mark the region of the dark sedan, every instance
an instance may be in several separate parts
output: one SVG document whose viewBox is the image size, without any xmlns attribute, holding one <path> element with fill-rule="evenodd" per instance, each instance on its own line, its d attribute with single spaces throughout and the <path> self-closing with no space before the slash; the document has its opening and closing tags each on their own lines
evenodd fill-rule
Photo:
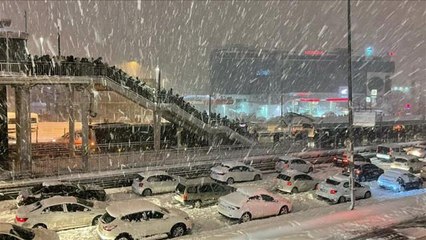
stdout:
<svg viewBox="0 0 426 240">
<path fill-rule="evenodd" d="M 354 169 L 355 179 L 360 182 L 373 181 L 374 181 L 378 179 L 380 175 L 384 173 L 384 170 L 380 168 L 373 164 L 364 162 L 354 162 Z M 345 175 L 349 175 L 349 171 L 347 167 L 344 171 L 343 171 Z"/>
<path fill-rule="evenodd" d="M 22 190 L 17 197 L 18 205 L 19 206 L 31 204 L 40 200 L 59 195 L 60 196 L 72 196 L 84 199 L 92 200 L 105 201 L 106 199 L 106 194 L 105 190 L 100 187 L 96 185 L 87 185 L 68 183 L 61 182 L 57 182 L 49 183 L 45 182 L 35 186 L 31 188 Z"/>
</svg>

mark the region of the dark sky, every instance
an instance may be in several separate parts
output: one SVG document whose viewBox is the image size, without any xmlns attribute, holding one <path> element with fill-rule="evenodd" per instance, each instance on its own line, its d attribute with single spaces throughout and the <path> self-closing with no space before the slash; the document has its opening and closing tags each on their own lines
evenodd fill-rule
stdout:
<svg viewBox="0 0 426 240">
<path fill-rule="evenodd" d="M 0 5 L 0 18 L 12 18 L 14 28 L 24 30 L 24 10 L 28 12 L 29 19 L 28 26 L 31 36 L 29 42 L 29 52 L 35 55 L 40 53 L 40 37 L 45 38 L 43 48 L 46 53 L 56 52 L 56 25 L 60 19 L 62 30 L 62 54 L 67 55 L 96 57 L 101 56 L 111 65 L 133 60 L 141 62 L 147 72 L 159 63 L 165 77 L 169 79 L 168 85 L 175 87 L 180 92 L 206 91 L 208 87 L 208 65 L 210 50 L 229 44 L 243 44 L 261 47 L 300 51 L 304 49 L 315 49 L 330 50 L 341 47 L 346 47 L 346 1 L 224 1 L 103 1 L 9 1 L 1 0 Z M 393 81 L 398 84 L 408 84 L 412 81 L 426 81 L 426 1 L 382 1 L 365 0 L 352 2 L 353 40 L 354 53 L 361 54 L 366 46 L 373 46 L 377 55 L 385 55 L 390 51 L 394 51 L 397 68 Z"/>
</svg>

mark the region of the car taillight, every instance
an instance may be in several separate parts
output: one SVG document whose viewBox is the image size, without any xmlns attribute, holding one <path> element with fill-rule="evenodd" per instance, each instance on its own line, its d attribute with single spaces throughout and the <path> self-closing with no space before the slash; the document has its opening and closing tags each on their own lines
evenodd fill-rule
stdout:
<svg viewBox="0 0 426 240">
<path fill-rule="evenodd" d="M 27 218 L 21 218 L 17 216 L 16 217 L 16 221 L 20 223 L 23 223 L 27 221 L 29 219 Z"/>
<path fill-rule="evenodd" d="M 330 192 L 330 194 L 336 194 L 337 192 L 337 190 L 331 189 Z"/>
<path fill-rule="evenodd" d="M 355 172 L 355 174 L 359 175 L 361 172 L 360 170 L 356 169 Z"/>
<path fill-rule="evenodd" d="M 105 225 L 107 226 L 103 226 L 103 229 L 106 231 L 111 231 L 117 227 L 117 225 Z"/>
<path fill-rule="evenodd" d="M 139 187 L 143 187 L 143 183 L 141 181 L 139 184 Z"/>
<path fill-rule="evenodd" d="M 292 186 L 292 182 L 288 181 L 287 184 L 287 186 Z"/>
<path fill-rule="evenodd" d="M 186 192 L 183 196 L 183 200 L 186 201 L 188 200 L 188 195 Z"/>
</svg>

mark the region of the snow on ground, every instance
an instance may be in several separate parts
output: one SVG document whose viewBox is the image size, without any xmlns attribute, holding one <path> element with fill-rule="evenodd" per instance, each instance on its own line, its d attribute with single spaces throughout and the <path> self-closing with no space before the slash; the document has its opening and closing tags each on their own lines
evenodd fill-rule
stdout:
<svg viewBox="0 0 426 240">
<path fill-rule="evenodd" d="M 169 208 L 178 208 L 188 213 L 194 220 L 195 225 L 191 235 L 194 240 L 198 234 L 203 235 L 203 232 L 208 232 L 218 230 L 233 229 L 239 225 L 236 220 L 230 220 L 217 213 L 217 207 L 214 205 L 196 209 L 175 203 L 172 199 L 173 193 L 145 197 L 145 199 L 159 205 Z M 329 212 L 341 211 L 347 209 L 347 204 L 331 206 L 327 202 L 317 199 L 314 191 L 304 193 L 292 194 L 279 193 L 293 202 L 293 213 L 287 216 L 299 215 L 304 216 L 299 218 L 316 220 L 312 217 L 324 215 L 324 211 Z M 382 189 L 378 187 L 376 182 L 366 183 L 371 187 L 372 193 L 372 199 L 358 201 L 357 204 L 366 205 L 376 204 L 391 199 L 396 199 L 421 195 L 426 196 L 426 189 L 397 193 Z M 59 231 L 60 238 L 70 240 L 77 239 L 81 240 L 98 239 L 95 227 L 87 227 L 83 228 Z M 131 192 L 131 187 L 121 187 L 123 188 L 106 189 L 110 202 L 119 201 L 130 199 L 139 198 L 141 197 Z M 0 202 L 0 222 L 13 222 L 16 210 L 16 201 L 4 201 Z M 335 174 L 340 173 L 342 169 L 329 164 L 316 165 L 313 175 L 314 178 L 323 179 Z M 276 173 L 264 174 L 264 179 L 260 181 L 240 183 L 235 184 L 235 187 L 246 186 L 259 186 L 268 189 L 272 189 L 272 180 L 276 177 Z M 266 220 L 255 220 L 254 223 L 260 223 Z M 293 225 L 298 225 L 298 222 L 292 222 Z M 272 222 L 276 221 L 276 218 L 272 218 Z M 348 215 L 348 218 L 357 216 Z"/>
</svg>

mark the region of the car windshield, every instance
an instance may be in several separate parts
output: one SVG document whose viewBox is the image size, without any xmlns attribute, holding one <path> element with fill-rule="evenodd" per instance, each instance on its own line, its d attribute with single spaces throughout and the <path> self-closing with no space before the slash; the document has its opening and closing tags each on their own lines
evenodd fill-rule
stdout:
<svg viewBox="0 0 426 240">
<path fill-rule="evenodd" d="M 279 179 L 281 179 L 285 181 L 290 181 L 291 177 L 287 175 L 283 174 L 280 174 L 276 177 Z"/>
<path fill-rule="evenodd" d="M 326 183 L 332 185 L 336 186 L 340 184 L 341 183 L 333 179 L 328 178 L 327 180 L 326 178 Z"/>
<path fill-rule="evenodd" d="M 29 239 L 29 240 L 34 238 L 35 236 L 34 232 L 30 229 L 27 229 L 19 226 L 13 225 L 12 226 L 12 230 L 11 228 L 10 233 L 18 236 L 22 238 L 23 239 Z"/>
<path fill-rule="evenodd" d="M 42 184 L 39 184 L 31 188 L 31 193 L 36 194 L 40 193 L 41 189 L 43 188 Z"/>
<path fill-rule="evenodd" d="M 170 213 L 169 210 L 165 209 L 167 208 L 160 207 L 161 211 L 164 213 L 170 214 L 168 213 Z"/>
<path fill-rule="evenodd" d="M 140 182 L 144 180 L 144 176 L 138 175 L 137 175 L 136 179 Z"/>
<path fill-rule="evenodd" d="M 107 224 L 110 223 L 116 219 L 116 218 L 112 216 L 107 212 L 102 216 L 102 222 Z"/>
<path fill-rule="evenodd" d="M 176 191 L 181 194 L 184 194 L 186 187 L 186 186 L 180 183 L 179 183 L 176 188 Z"/>
<path fill-rule="evenodd" d="M 29 212 L 32 212 L 36 210 L 41 208 L 42 206 L 40 202 L 40 201 L 37 202 L 33 204 L 34 208 Z"/>
<path fill-rule="evenodd" d="M 388 154 L 390 151 L 389 147 L 379 146 L 378 145 L 377 152 L 377 153 L 384 154 Z"/>
<path fill-rule="evenodd" d="M 230 168 L 230 166 L 222 163 L 223 164 L 220 164 L 221 167 Z"/>
<path fill-rule="evenodd" d="M 394 162 L 405 163 L 408 161 L 406 159 L 398 158 L 394 160 L 396 161 Z"/>
</svg>

